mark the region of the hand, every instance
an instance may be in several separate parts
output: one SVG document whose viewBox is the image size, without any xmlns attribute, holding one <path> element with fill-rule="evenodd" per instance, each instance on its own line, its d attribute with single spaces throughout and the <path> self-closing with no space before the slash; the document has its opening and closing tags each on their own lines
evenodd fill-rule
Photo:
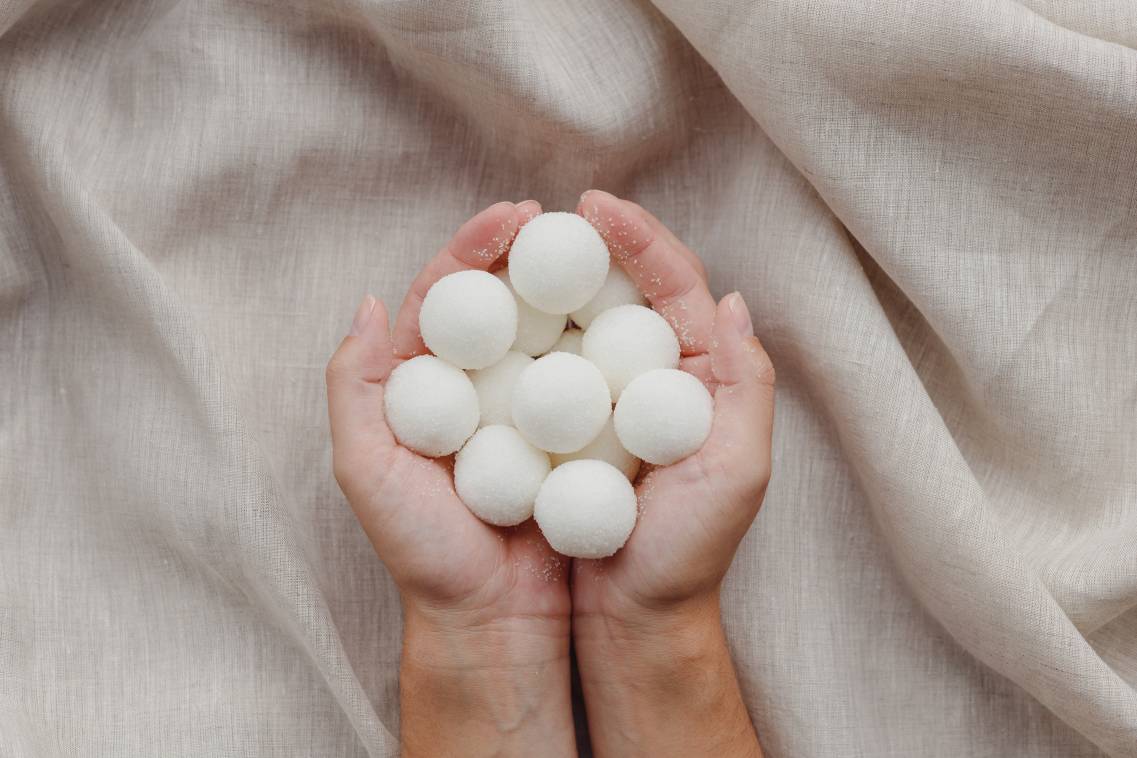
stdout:
<svg viewBox="0 0 1137 758">
<path fill-rule="evenodd" d="M 595 190 L 582 196 L 578 211 L 603 234 L 615 259 L 639 285 L 649 301 L 675 328 L 682 350 L 681 367 L 702 379 L 714 395 L 715 413 L 710 435 L 699 452 L 670 466 L 651 469 L 635 487 L 642 514 L 625 547 L 612 557 L 600 561 L 574 560 L 572 584 L 574 638 L 596 754 L 683 754 L 685 744 L 695 754 L 752 754 L 759 749 L 742 701 L 719 620 L 719 587 L 739 543 L 758 512 L 770 474 L 774 392 L 774 368 L 754 333 L 742 296 L 734 292 L 716 304 L 708 291 L 702 264 L 679 240 L 641 207 Z"/>
<path fill-rule="evenodd" d="M 469 268 L 488 269 L 506 253 L 519 227 L 541 211 L 537 202 L 498 203 L 469 220 L 414 281 L 389 335 L 385 306 L 369 296 L 359 308 L 351 329 L 326 368 L 335 476 L 379 556 L 400 589 L 404 612 L 404 645 L 400 682 L 403 755 L 475 755 L 478 751 L 575 755 L 571 712 L 569 666 L 570 603 L 565 562 L 551 550 L 532 522 L 504 530 L 481 522 L 465 506 L 454 491 L 451 459 L 427 459 L 398 444 L 383 418 L 383 383 L 397 363 L 426 351 L 418 329 L 418 313 L 428 288 L 443 275 Z"/>
</svg>

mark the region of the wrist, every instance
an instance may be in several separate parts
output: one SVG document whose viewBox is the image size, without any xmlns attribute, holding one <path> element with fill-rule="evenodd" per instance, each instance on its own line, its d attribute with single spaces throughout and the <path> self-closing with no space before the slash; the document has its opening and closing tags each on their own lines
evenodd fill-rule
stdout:
<svg viewBox="0 0 1137 758">
<path fill-rule="evenodd" d="M 719 655 L 726 644 L 722 628 L 717 591 L 679 602 L 660 606 L 621 606 L 620 612 L 575 612 L 573 620 L 573 643 L 580 663 L 582 679 L 586 674 L 593 680 L 622 679 L 629 671 L 618 671 L 609 664 L 609 658 L 620 668 L 635 669 L 638 681 L 670 676 L 697 666 L 702 659 Z"/>
<path fill-rule="evenodd" d="M 400 673 L 401 735 L 404 756 L 427 755 L 525 754 L 527 745 L 543 744 L 551 755 L 572 755 L 575 751 L 571 710 L 568 618 L 509 616 L 449 611 L 406 603 L 404 607 L 404 638 Z"/>
<path fill-rule="evenodd" d="M 754 730 L 744 704 L 722 626 L 717 591 L 661 608 L 640 608 L 617 617 L 607 613 L 574 615 L 573 641 L 589 716 L 589 726 L 596 756 L 724 754 L 734 756 L 762 756 Z"/>
</svg>

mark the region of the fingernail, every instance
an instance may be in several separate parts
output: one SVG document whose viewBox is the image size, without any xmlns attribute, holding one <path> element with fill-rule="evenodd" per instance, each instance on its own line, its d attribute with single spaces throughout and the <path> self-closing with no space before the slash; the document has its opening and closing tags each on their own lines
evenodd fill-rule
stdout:
<svg viewBox="0 0 1137 758">
<path fill-rule="evenodd" d="M 349 332 L 349 336 L 359 336 L 371 318 L 376 303 L 376 299 L 368 293 L 363 300 L 356 312 Z"/>
<path fill-rule="evenodd" d="M 744 301 L 740 293 L 734 292 L 729 296 L 728 303 L 728 307 L 735 326 L 741 337 L 745 338 L 753 336 L 753 329 L 751 317 Z"/>
</svg>

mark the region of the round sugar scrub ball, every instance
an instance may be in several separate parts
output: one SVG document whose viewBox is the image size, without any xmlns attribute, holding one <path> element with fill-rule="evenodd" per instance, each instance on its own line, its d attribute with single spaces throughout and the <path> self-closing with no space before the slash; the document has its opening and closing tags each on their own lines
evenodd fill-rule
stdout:
<svg viewBox="0 0 1137 758">
<path fill-rule="evenodd" d="M 613 420 L 610 418 L 596 438 L 582 449 L 574 453 L 560 454 L 552 454 L 550 457 L 554 466 L 573 460 L 589 459 L 600 460 L 610 464 L 621 471 L 631 481 L 635 479 L 641 464 L 640 460 L 626 450 L 620 442 L 615 432 Z"/>
<path fill-rule="evenodd" d="M 619 440 L 628 451 L 644 460 L 657 465 L 669 465 L 699 450 L 710 432 L 713 416 L 713 400 L 703 383 L 691 374 L 675 369 L 657 369 L 638 376 L 629 383 L 622 394 L 614 412 L 614 425 Z"/>
<path fill-rule="evenodd" d="M 602 374 L 594 365 L 580 356 L 557 352 L 539 358 L 522 371 L 515 384 L 512 402 L 512 418 L 515 426 L 530 443 L 547 452 L 564 453 L 578 451 L 597 437 L 611 413 L 611 398 Z"/>
<path fill-rule="evenodd" d="M 558 340 L 551 348 L 550 352 L 565 352 L 580 355 L 582 350 L 582 345 L 583 331 L 575 328 L 571 328 L 564 331 Z"/>
<path fill-rule="evenodd" d="M 467 372 L 477 394 L 480 411 L 480 427 L 495 424 L 512 425 L 512 400 L 515 383 L 523 370 L 533 363 L 533 358 L 523 353 L 510 350 L 500 361 L 486 368 Z"/>
<path fill-rule="evenodd" d="M 655 311 L 639 305 L 624 305 L 604 311 L 595 318 L 583 336 L 582 355 L 596 365 L 604 375 L 614 399 L 618 400 L 625 387 L 632 379 L 650 370 L 678 367 L 680 353 L 678 339 L 669 323 Z"/>
<path fill-rule="evenodd" d="M 592 299 L 604 284 L 609 268 L 609 252 L 601 236 L 585 219 L 575 213 L 551 212 L 541 214 L 524 225 L 517 234 L 509 253 L 510 278 L 518 294 L 529 304 L 546 313 L 567 314 L 582 307 Z"/>
<path fill-rule="evenodd" d="M 578 460 L 567 462 L 555 468 L 542 485 L 536 499 L 534 517 L 547 541 L 557 552 L 570 557 L 593 559 L 610 556 L 623 546 L 634 528 L 637 516 L 637 500 L 632 486 L 622 472 L 605 462 L 597 460 Z"/>
<path fill-rule="evenodd" d="M 458 453 L 455 460 L 454 479 L 457 494 L 472 512 L 483 521 L 497 526 L 511 526 L 523 522 L 532 515 L 535 498 L 550 470 L 550 462 L 547 454 L 526 442 L 514 428 L 503 425 L 491 425 L 478 430 Z"/>
<path fill-rule="evenodd" d="M 532 356 L 542 355 L 550 350 L 566 327 L 566 317 L 562 314 L 549 314 L 535 308 L 519 297 L 516 297 L 518 320 L 516 337 L 511 349 Z M 516 295 L 511 283 L 507 269 L 503 269 L 495 274 Z"/>
<path fill-rule="evenodd" d="M 444 276 L 429 289 L 422 303 L 419 318 L 419 328 L 426 346 L 437 356 L 462 369 L 479 369 L 497 362 L 503 357 L 513 343 L 517 333 L 518 315 L 515 299 L 509 288 L 494 275 L 478 270 L 466 270 Z"/>
<path fill-rule="evenodd" d="M 595 317 L 604 311 L 623 305 L 647 305 L 647 300 L 624 270 L 620 266 L 610 266 L 604 284 L 594 297 L 583 307 L 570 313 L 573 322 L 581 328 L 588 328 Z"/>
<path fill-rule="evenodd" d="M 444 456 L 457 451 L 477 428 L 479 417 L 478 398 L 472 383 L 463 371 L 436 357 L 423 355 L 413 358 L 397 366 L 392 372 L 384 388 L 384 404 L 387 423 L 400 443 L 420 454 L 432 457 Z"/>
</svg>

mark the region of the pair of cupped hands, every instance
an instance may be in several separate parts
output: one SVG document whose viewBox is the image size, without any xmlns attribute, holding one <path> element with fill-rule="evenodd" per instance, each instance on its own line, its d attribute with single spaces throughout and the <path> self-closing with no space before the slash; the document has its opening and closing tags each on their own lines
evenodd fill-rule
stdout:
<svg viewBox="0 0 1137 758">
<path fill-rule="evenodd" d="M 399 362 L 427 352 L 418 329 L 419 309 L 428 290 L 442 276 L 465 269 L 496 269 L 505 264 L 510 243 L 522 225 L 542 212 L 537 201 L 496 203 L 467 221 L 413 282 L 391 329 L 385 306 L 368 295 L 326 371 L 336 479 L 402 595 L 404 638 L 400 675 L 401 741 L 405 755 L 575 755 L 570 689 L 570 648 L 576 653 L 595 754 L 757 754 L 758 747 L 744 707 L 720 622 L 719 588 L 738 545 L 759 510 L 770 474 L 774 391 L 774 368 L 753 331 L 747 307 L 738 292 L 713 300 L 702 261 L 652 215 L 636 204 L 594 189 L 583 194 L 576 210 L 604 237 L 614 259 L 641 288 L 651 305 L 675 327 L 682 350 L 681 368 L 702 379 L 715 398 L 712 432 L 699 452 L 670 466 L 644 469 L 635 485 L 642 514 L 624 549 L 604 560 L 569 560 L 552 551 L 533 521 L 505 529 L 484 524 L 467 509 L 454 491 L 451 459 L 427 459 L 399 445 L 383 418 L 384 381 Z"/>
</svg>

